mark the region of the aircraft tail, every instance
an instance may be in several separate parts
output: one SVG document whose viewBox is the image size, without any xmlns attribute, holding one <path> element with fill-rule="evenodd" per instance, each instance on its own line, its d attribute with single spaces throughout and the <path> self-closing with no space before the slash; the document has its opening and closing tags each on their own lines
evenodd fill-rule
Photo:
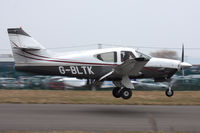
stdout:
<svg viewBox="0 0 200 133">
<path fill-rule="evenodd" d="M 41 44 L 34 39 L 21 28 L 9 28 L 7 29 L 9 38 L 11 45 L 12 50 L 15 63 L 15 65 L 22 64 L 23 64 L 31 63 L 36 62 L 32 59 L 37 58 L 44 56 L 48 56 L 49 55 L 45 47 L 41 45 Z"/>
<path fill-rule="evenodd" d="M 7 29 L 9 36 L 9 38 L 14 48 L 24 49 L 31 50 L 36 50 L 45 49 L 41 44 L 34 39 L 21 28 L 11 28 Z"/>
</svg>

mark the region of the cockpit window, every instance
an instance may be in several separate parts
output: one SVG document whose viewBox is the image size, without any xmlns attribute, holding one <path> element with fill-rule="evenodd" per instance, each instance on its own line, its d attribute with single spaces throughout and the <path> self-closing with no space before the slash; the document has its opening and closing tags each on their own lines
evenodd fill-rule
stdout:
<svg viewBox="0 0 200 133">
<path fill-rule="evenodd" d="M 107 62 L 117 62 L 117 52 L 106 52 L 108 53 L 103 53 L 95 55 L 96 58 L 102 61 Z"/>
<path fill-rule="evenodd" d="M 135 52 L 138 54 L 138 57 L 142 57 L 148 59 L 152 58 L 151 57 L 142 53 L 138 51 Z"/>
<path fill-rule="evenodd" d="M 121 51 L 121 62 L 123 62 L 128 59 L 134 59 L 135 57 L 131 51 Z"/>
</svg>

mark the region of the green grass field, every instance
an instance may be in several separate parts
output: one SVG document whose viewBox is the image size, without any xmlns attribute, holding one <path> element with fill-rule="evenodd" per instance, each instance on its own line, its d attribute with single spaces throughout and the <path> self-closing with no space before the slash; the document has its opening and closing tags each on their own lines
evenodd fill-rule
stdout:
<svg viewBox="0 0 200 133">
<path fill-rule="evenodd" d="M 164 91 L 133 91 L 133 95 L 131 99 L 127 100 L 124 100 L 120 98 L 118 99 L 114 98 L 111 91 L 71 91 L 67 90 L 63 91 L 59 90 L 0 90 L 0 103 L 28 103 L 53 104 L 59 103 L 62 104 L 125 104 L 146 105 L 200 105 L 200 91 L 176 91 L 173 97 L 166 97 Z"/>
</svg>

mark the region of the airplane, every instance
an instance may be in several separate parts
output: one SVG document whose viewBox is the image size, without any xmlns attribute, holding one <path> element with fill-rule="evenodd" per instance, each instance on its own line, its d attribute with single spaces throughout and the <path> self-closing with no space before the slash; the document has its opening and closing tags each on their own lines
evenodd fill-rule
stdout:
<svg viewBox="0 0 200 133">
<path fill-rule="evenodd" d="M 167 82 L 169 86 L 165 92 L 166 96 L 170 97 L 174 94 L 171 83 L 171 77 L 178 71 L 192 66 L 191 64 L 184 62 L 184 47 L 182 50 L 182 61 L 162 58 L 157 58 L 146 55 L 133 48 L 123 48 L 125 47 L 88 50 L 63 53 L 55 53 L 47 49 L 37 41 L 34 39 L 20 27 L 21 28 L 9 28 L 7 29 L 10 42 L 14 58 L 15 65 L 15 69 L 19 71 L 37 74 L 42 75 L 49 75 L 62 76 L 75 77 L 79 79 L 88 79 L 92 80 L 94 85 L 100 83 L 104 81 L 112 81 L 116 87 L 112 91 L 113 96 L 116 98 L 130 99 L 132 95 L 132 89 L 134 89 L 134 85 L 131 81 L 131 79 L 152 78 L 156 82 Z"/>
</svg>

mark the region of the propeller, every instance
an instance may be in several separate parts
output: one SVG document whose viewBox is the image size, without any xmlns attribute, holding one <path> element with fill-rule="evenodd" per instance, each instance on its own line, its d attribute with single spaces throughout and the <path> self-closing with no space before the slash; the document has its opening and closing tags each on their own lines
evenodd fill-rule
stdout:
<svg viewBox="0 0 200 133">
<path fill-rule="evenodd" d="M 182 44 L 182 57 L 181 61 L 184 62 L 184 44 Z"/>
<path fill-rule="evenodd" d="M 181 61 L 183 64 L 184 60 L 184 44 L 182 44 L 182 56 Z M 182 72 L 182 76 L 184 76 L 184 68 L 182 66 L 181 70 Z"/>
<path fill-rule="evenodd" d="M 182 44 L 182 57 L 181 58 L 180 69 L 178 69 L 182 71 L 182 76 L 184 76 L 184 68 L 188 68 L 192 66 L 192 65 L 186 62 L 184 62 L 184 44 Z"/>
</svg>

